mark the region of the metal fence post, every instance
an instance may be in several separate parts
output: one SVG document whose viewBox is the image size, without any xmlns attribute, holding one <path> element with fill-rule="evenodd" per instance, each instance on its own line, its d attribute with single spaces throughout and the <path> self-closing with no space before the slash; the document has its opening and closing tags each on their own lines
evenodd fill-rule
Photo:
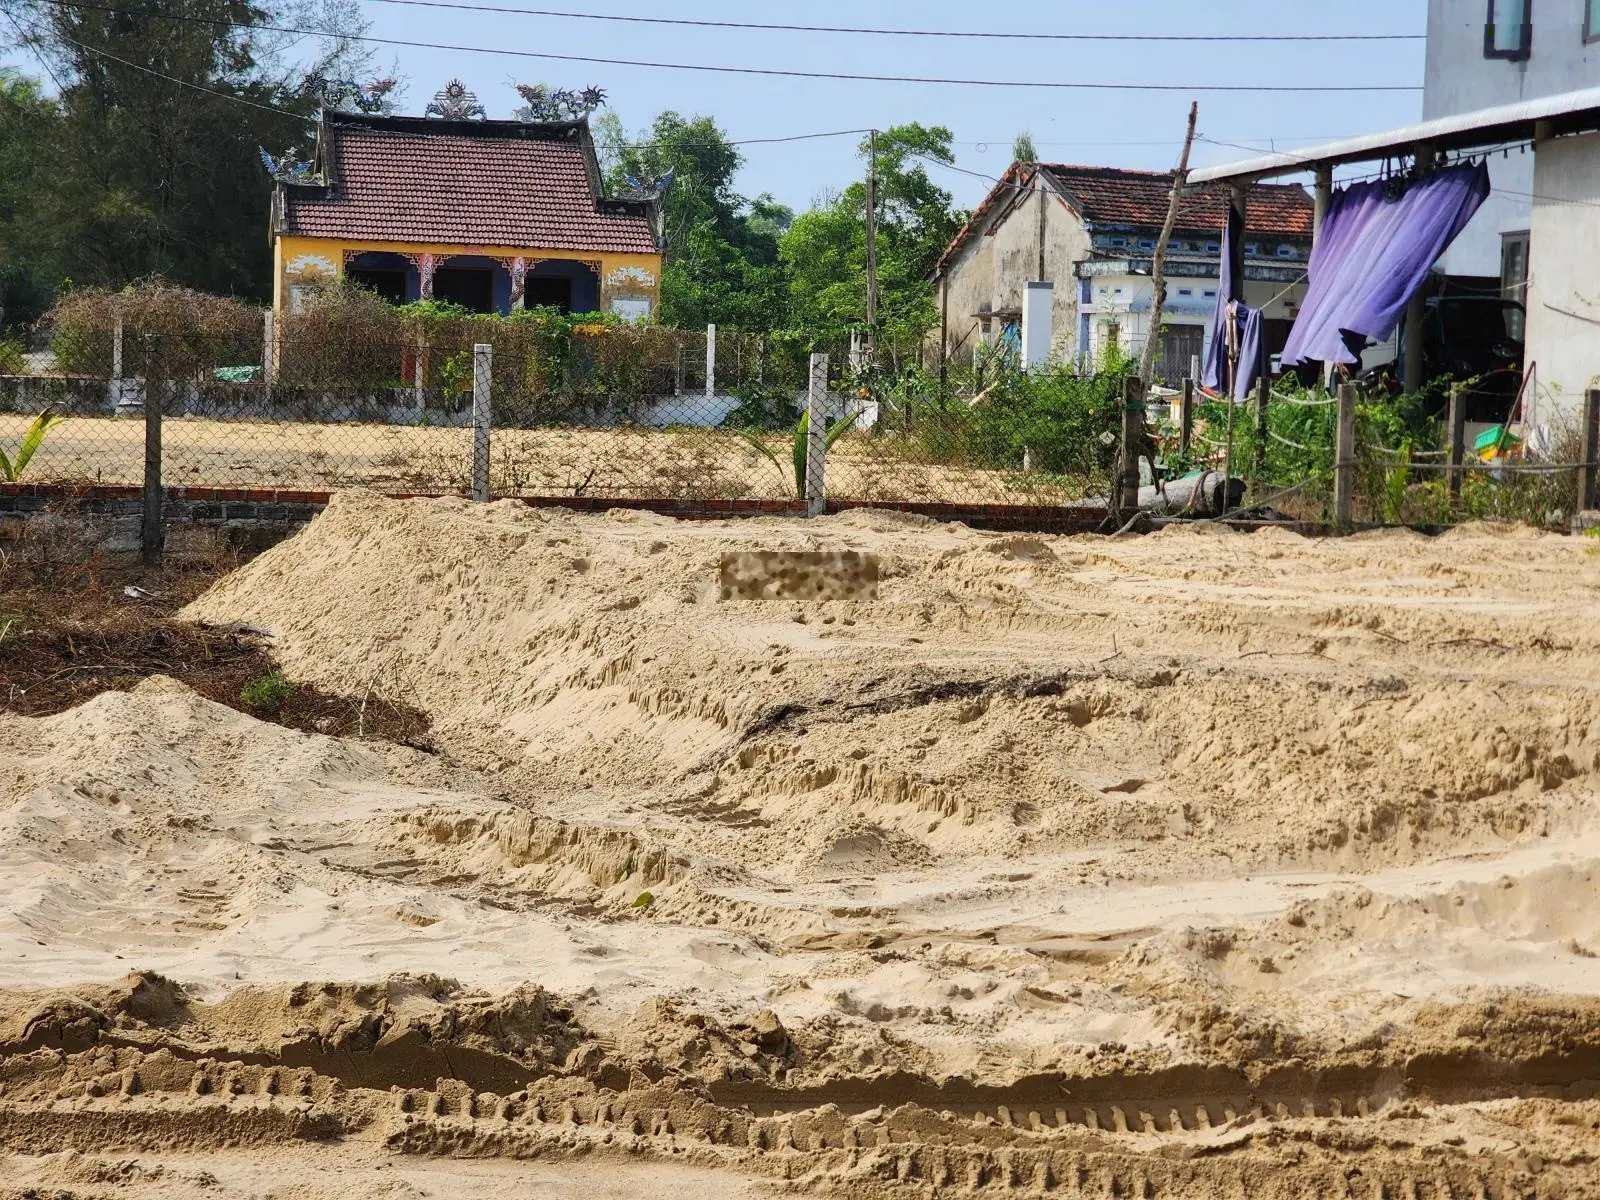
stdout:
<svg viewBox="0 0 1600 1200">
<path fill-rule="evenodd" d="M 1128 520 L 1138 508 L 1140 481 L 1138 464 L 1144 439 L 1145 394 L 1144 383 L 1136 374 L 1123 379 L 1121 434 L 1121 447 L 1117 462 L 1113 504 L 1118 525 Z"/>
<path fill-rule="evenodd" d="M 827 426 L 828 354 L 813 353 L 810 357 L 810 368 L 806 410 L 808 430 L 806 444 L 805 498 L 808 516 L 821 516 L 825 511 L 825 461 Z"/>
<path fill-rule="evenodd" d="M 1194 379 L 1191 375 L 1182 381 L 1182 392 L 1180 402 L 1179 427 L 1179 456 L 1186 466 L 1191 447 L 1193 434 L 1194 388 Z"/>
<path fill-rule="evenodd" d="M 1334 487 L 1333 518 L 1335 526 L 1342 530 L 1348 529 L 1352 523 L 1357 458 L 1355 442 L 1358 388 L 1353 383 L 1340 383 L 1337 392 L 1337 408 L 1334 453 Z"/>
<path fill-rule="evenodd" d="M 717 326 L 713 323 L 706 326 L 705 373 L 705 385 L 704 394 L 707 401 L 711 401 L 715 395 L 716 354 L 717 344 Z"/>
<path fill-rule="evenodd" d="M 143 409 L 145 430 L 141 546 L 142 558 L 148 566 L 159 562 L 163 548 L 162 443 L 162 420 L 165 395 L 165 381 L 161 361 L 161 337 L 156 334 L 147 334 L 144 339 L 145 359 Z"/>
<path fill-rule="evenodd" d="M 1452 386 L 1449 393 L 1448 423 L 1449 427 L 1448 450 L 1448 492 L 1452 502 L 1459 501 L 1462 490 L 1465 456 L 1465 399 L 1462 387 L 1458 384 Z"/>
<path fill-rule="evenodd" d="M 1252 477 L 1258 480 L 1265 468 L 1267 444 L 1269 437 L 1269 425 L 1270 381 L 1264 374 L 1257 382 L 1255 401 L 1255 433 L 1252 460 Z"/>
<path fill-rule="evenodd" d="M 473 442 L 472 479 L 472 499 L 481 502 L 489 500 L 489 470 L 492 417 L 491 411 L 492 345 L 479 343 L 473 347 L 473 388 L 472 411 Z"/>
<path fill-rule="evenodd" d="M 1600 389 L 1591 389 L 1586 392 L 1582 432 L 1582 457 L 1578 475 L 1577 507 L 1580 512 L 1600 507 L 1600 468 L 1596 465 L 1600 456 Z"/>
</svg>

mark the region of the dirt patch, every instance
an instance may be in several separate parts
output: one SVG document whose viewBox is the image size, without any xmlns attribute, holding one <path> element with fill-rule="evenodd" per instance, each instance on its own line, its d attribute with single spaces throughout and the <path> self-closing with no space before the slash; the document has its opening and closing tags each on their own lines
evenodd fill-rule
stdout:
<svg viewBox="0 0 1600 1200">
<path fill-rule="evenodd" d="M 0 712 L 33 717 L 62 713 L 108 691 L 130 691 L 142 680 L 159 675 L 175 678 L 210 700 L 293 729 L 345 737 L 367 737 L 431 750 L 428 717 L 413 707 L 386 697 L 342 695 L 282 676 L 273 653 L 271 631 L 238 625 L 212 626 L 176 619 L 176 612 L 239 562 L 225 559 L 205 566 L 185 564 L 169 568 L 119 568 L 96 562 L 69 566 L 13 562 L 0 563 Z"/>
</svg>

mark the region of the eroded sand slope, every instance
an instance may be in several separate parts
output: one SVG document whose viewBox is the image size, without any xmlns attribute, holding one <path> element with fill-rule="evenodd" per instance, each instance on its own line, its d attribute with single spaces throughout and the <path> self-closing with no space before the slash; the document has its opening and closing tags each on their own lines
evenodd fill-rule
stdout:
<svg viewBox="0 0 1600 1200">
<path fill-rule="evenodd" d="M 288 674 L 352 696 L 393 695 L 432 714 L 443 754 L 300 735 L 218 707 L 163 679 L 46 720 L 0 719 L 0 957 L 18 967 L 0 1005 L 0 1139 L 14 1153 L 0 1184 L 95 1194 L 246 1194 L 295 1177 L 279 1194 L 492 1194 L 518 1178 L 551 1194 L 590 1194 L 626 1162 L 653 1194 L 748 1195 L 774 1185 L 847 1196 L 954 1194 L 968 1188 L 1136 1196 L 1600 1195 L 1600 560 L 1585 541 L 1473 527 L 1433 540 L 1394 532 L 1330 542 L 1192 528 L 1124 541 L 988 535 L 880 512 L 798 521 L 687 524 L 625 511 L 603 516 L 349 494 L 302 534 L 222 582 L 188 615 L 273 629 Z M 748 549 L 868 551 L 882 567 L 875 601 L 721 601 L 720 556 Z M 483 1159 L 455 1180 L 437 1154 Z"/>
</svg>

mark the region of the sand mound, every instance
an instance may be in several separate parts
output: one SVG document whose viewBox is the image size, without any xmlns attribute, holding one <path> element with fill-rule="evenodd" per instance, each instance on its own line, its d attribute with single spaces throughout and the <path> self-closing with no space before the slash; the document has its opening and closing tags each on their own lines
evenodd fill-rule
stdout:
<svg viewBox="0 0 1600 1200">
<path fill-rule="evenodd" d="M 1467 529 L 1439 539 L 1176 532 L 1130 541 L 994 535 L 860 510 L 837 518 L 690 524 L 630 511 L 600 516 L 349 493 L 304 531 L 219 584 L 186 615 L 273 629 L 287 673 L 336 693 L 403 699 L 434 719 L 440 754 L 298 734 L 211 704 L 166 679 L 43 720 L 0 718 L 0 950 L 21 978 L 0 1000 L 0 1188 L 232 1195 L 280 1185 L 288 1195 L 515 1192 L 500 1159 L 548 1162 L 554 1194 L 604 1194 L 631 1162 L 639 1194 L 747 1195 L 752 1178 L 849 1198 L 995 1188 L 1035 1195 L 1585 1195 L 1600 1134 L 1593 1082 L 1600 1053 L 1600 698 L 1600 633 L 1591 617 L 1600 564 L 1573 541 Z M 872 554 L 880 569 L 873 601 L 720 600 L 723 555 L 762 551 Z"/>
</svg>

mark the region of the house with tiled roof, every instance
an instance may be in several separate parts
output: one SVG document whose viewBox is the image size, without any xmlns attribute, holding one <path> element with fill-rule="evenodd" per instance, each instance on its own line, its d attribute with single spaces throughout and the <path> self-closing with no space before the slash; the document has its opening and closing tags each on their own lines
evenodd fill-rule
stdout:
<svg viewBox="0 0 1600 1200">
<path fill-rule="evenodd" d="M 277 175 L 271 212 L 276 311 L 298 307 L 310 292 L 342 277 L 397 303 L 436 298 L 487 313 L 546 304 L 571 312 L 610 311 L 634 320 L 657 312 L 662 255 L 658 198 L 622 199 L 606 197 L 587 120 L 536 122 L 324 112 L 319 121 L 314 155 L 309 163 Z"/>
<path fill-rule="evenodd" d="M 1172 173 L 1019 161 L 1011 166 L 944 252 L 935 273 L 945 356 L 966 360 L 980 344 L 1019 335 L 1025 293 L 1030 285 L 1049 284 L 1050 345 L 1056 359 L 1092 363 L 1112 341 L 1133 355 L 1143 350 L 1153 305 L 1152 269 L 1156 244 L 1168 212 Z M 1192 189 L 1185 194 L 1165 264 L 1168 288 L 1157 357 L 1157 377 L 1173 383 L 1189 373 L 1192 359 L 1204 357 L 1220 278 L 1220 244 L 1229 202 L 1227 190 Z M 1265 307 L 1269 351 L 1280 350 L 1305 292 L 1305 273 L 1312 241 L 1313 201 L 1299 185 L 1256 185 L 1249 190 L 1246 212 L 1246 304 Z"/>
</svg>

